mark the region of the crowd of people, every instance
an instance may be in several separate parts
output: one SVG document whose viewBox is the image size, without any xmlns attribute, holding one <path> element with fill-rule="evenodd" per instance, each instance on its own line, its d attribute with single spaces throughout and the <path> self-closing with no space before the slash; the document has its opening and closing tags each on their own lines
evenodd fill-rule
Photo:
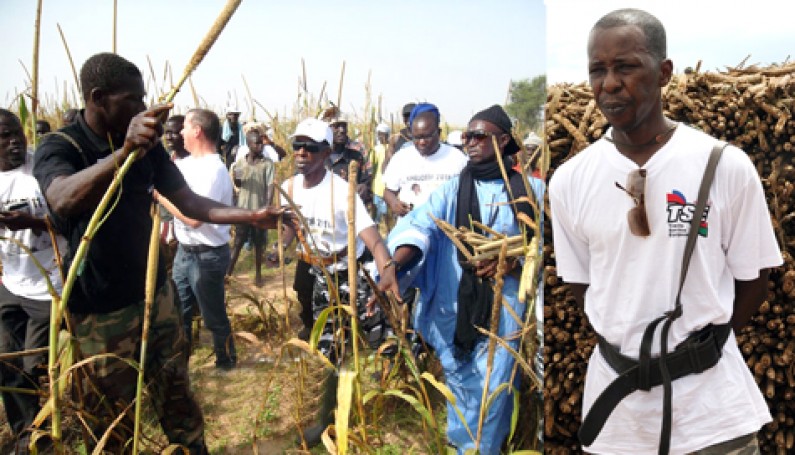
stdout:
<svg viewBox="0 0 795 455">
<path fill-rule="evenodd" d="M 225 299 L 225 284 L 246 245 L 254 245 L 255 285 L 264 285 L 263 263 L 274 263 L 267 230 L 283 224 L 282 250 L 296 246 L 294 289 L 300 306 L 299 338 L 308 340 L 313 325 L 330 305 L 354 303 L 374 347 L 394 333 L 372 300 L 374 293 L 390 293 L 410 309 L 412 327 L 440 360 L 445 382 L 456 400 L 448 402 L 447 443 L 459 453 L 475 448 L 482 454 L 499 454 L 509 433 L 515 391 L 514 356 L 526 306 L 518 294 L 522 261 L 466 260 L 467 253 L 441 231 L 436 219 L 485 234 L 532 235 L 518 221 L 523 215 L 543 222 L 544 180 L 533 165 L 521 167 L 544 140 L 531 132 L 520 145 L 513 134 L 513 122 L 499 104 L 477 111 L 462 131 L 450 131 L 443 142 L 440 109 L 428 102 L 406 104 L 402 110 L 405 127 L 393 134 L 389 124 L 377 124 L 372 151 L 350 136 L 351 120 L 337 110 L 331 118 L 300 120 L 283 148 L 266 124 L 242 122 L 237 107 L 228 106 L 223 120 L 211 110 L 197 108 L 166 118 L 173 105 L 144 106 L 144 81 L 137 66 L 115 54 L 101 53 L 88 58 L 79 73 L 85 109 L 65 113 L 64 127 L 52 133 L 48 122 L 36 124 L 38 147 L 30 159 L 18 117 L 0 109 L 0 235 L 19 241 L 1 243 L 3 273 L 0 288 L 0 351 L 9 352 L 46 347 L 51 293 L 42 271 L 59 293 L 62 285 L 53 242 L 64 255 L 63 270 L 70 268 L 91 216 L 122 162 L 136 149 L 139 154 L 123 181 L 119 199 L 92 240 L 68 302 L 68 326 L 86 362 L 74 382 L 83 410 L 93 416 L 84 425 L 97 439 L 112 428 L 104 449 L 117 454 L 129 449 L 137 371 L 127 361 L 139 359 L 145 305 L 144 289 L 153 202 L 160 203 L 162 252 L 151 316 L 148 357 L 143 367 L 154 406 L 167 439 L 194 454 L 207 453 L 202 411 L 191 390 L 187 367 L 194 314 L 200 314 L 212 337 L 216 366 L 221 372 L 237 368 L 238 359 Z M 662 23 L 643 10 L 625 9 L 608 13 L 593 26 L 587 45 L 590 82 L 597 106 L 611 124 L 604 137 L 557 169 L 549 187 L 557 267 L 600 339 L 587 371 L 581 439 L 586 450 L 598 453 L 759 453 L 754 434 L 771 417 L 730 333 L 741 328 L 763 300 L 768 270 L 782 263 L 759 179 L 748 158 L 736 147 L 715 146 L 715 139 L 664 116 L 660 94 L 672 75 Z M 326 319 L 316 348 L 333 365 L 324 374 L 319 422 L 301 434 L 307 447 L 317 445 L 336 408 L 337 371 L 346 360 L 338 332 L 347 323 L 336 314 Z M 40 406 L 37 394 L 3 391 L 5 410 L 22 454 L 28 450 L 31 426 Z M 0 364 L 2 386 L 35 390 L 47 356 L 39 354 Z M 695 201 L 701 185 L 708 191 L 704 212 L 672 218 L 669 193 L 675 191 Z M 276 163 L 290 158 L 295 172 L 280 185 L 301 213 L 274 205 Z M 501 277 L 502 306 L 495 335 L 503 340 L 491 354 L 481 328 L 490 328 L 496 274 Z M 348 169 L 356 161 L 355 219 L 348 220 Z M 359 264 L 355 296 L 349 283 L 348 256 Z M 683 344 L 699 366 L 680 361 Z M 700 180 L 705 167 L 715 171 L 714 182 Z M 348 229 L 356 236 L 355 251 L 348 249 Z M 489 397 L 485 420 L 481 418 L 484 395 Z M 377 276 L 373 290 L 364 272 Z M 663 335 L 653 341 L 658 323 Z"/>
<path fill-rule="evenodd" d="M 92 414 L 84 428 L 98 439 L 111 428 L 104 449 L 116 454 L 127 450 L 133 427 L 129 406 L 134 397 L 137 372 L 127 361 L 139 358 L 145 305 L 144 288 L 153 203 L 159 204 L 161 245 L 146 362 L 143 367 L 154 406 L 168 440 L 195 453 L 206 453 L 202 410 L 193 396 L 187 371 L 194 315 L 199 314 L 211 334 L 217 370 L 236 369 L 238 359 L 225 299 L 225 277 L 232 275 L 243 246 L 254 245 L 255 284 L 262 287 L 269 229 L 284 221 L 283 249 L 297 245 L 294 289 L 301 306 L 300 338 L 306 339 L 319 315 L 337 300 L 356 303 L 373 348 L 393 334 L 380 307 L 373 304 L 373 292 L 388 292 L 414 306 L 413 325 L 440 358 L 464 421 L 450 408 L 448 423 L 449 444 L 462 451 L 475 445 L 471 428 L 477 428 L 486 364 L 483 347 L 486 337 L 476 333 L 475 325 L 488 328 L 488 320 L 468 318 L 492 303 L 487 292 L 497 261 L 463 264 L 451 243 L 435 231 L 429 214 L 461 224 L 473 209 L 483 214 L 474 218 L 503 233 L 516 234 L 520 229 L 511 206 L 495 207 L 492 203 L 508 201 L 508 192 L 497 167 L 497 152 L 507 159 L 521 149 L 512 136 L 512 122 L 497 104 L 476 115 L 455 146 L 441 141 L 440 110 L 428 102 L 404 106 L 406 128 L 393 136 L 387 124 L 376 126 L 377 143 L 371 152 L 349 135 L 350 120 L 339 112 L 326 119 L 309 118 L 299 122 L 289 139 L 292 155 L 274 142 L 267 124 L 241 122 L 238 109 L 228 106 L 224 121 L 211 110 L 197 108 L 165 118 L 172 105 L 144 106 L 144 83 L 139 68 L 119 55 L 101 52 L 86 60 L 80 73 L 85 109 L 68 113 L 71 121 L 55 132 L 42 120 L 35 155 L 29 156 L 19 120 L 12 112 L 0 111 L 0 128 L 13 138 L 0 150 L 7 163 L 3 184 L 14 190 L 4 195 L 3 225 L 34 251 L 60 293 L 60 277 L 72 264 L 93 212 L 121 163 L 136 149 L 139 154 L 122 181 L 120 198 L 92 240 L 67 304 L 69 327 L 85 362 L 74 385 L 81 395 L 81 411 Z M 13 332 L 3 347 L 6 352 L 47 346 L 50 297 L 45 281 L 23 252 L 3 249 L 3 283 L 0 313 L 27 322 L 28 332 Z M 300 437 L 308 447 L 318 444 L 336 405 L 337 373 L 346 358 L 337 331 L 347 323 L 332 315 L 322 329 L 317 349 L 336 367 L 326 371 L 318 425 L 306 429 Z M 36 394 L 3 393 L 20 453 L 28 449 L 31 425 L 40 408 Z M 480 447 L 482 453 L 497 453 L 506 437 L 513 400 L 506 391 L 490 408 Z M 4 385 L 37 389 L 46 355 L 24 357 L 24 366 L 3 369 Z M 275 165 L 289 155 L 296 173 L 281 185 L 300 210 L 304 226 L 290 209 L 273 206 Z M 513 304 L 502 314 L 499 336 L 508 337 L 519 329 L 509 314 L 523 315 L 525 306 L 516 299 L 518 284 L 517 263 L 512 261 L 504 291 Z M 351 162 L 359 163 L 356 175 L 356 251 L 348 251 L 348 170 Z M 489 384 L 490 393 L 510 380 L 513 358 L 501 347 Z M 481 292 L 478 306 L 450 325 L 450 316 L 468 292 Z M 62 271 L 58 270 L 44 216 L 49 216 L 64 257 Z M 355 296 L 349 295 L 347 257 L 353 253 L 360 265 Z M 364 275 L 368 269 L 378 282 L 373 290 Z M 396 236 L 381 236 L 393 223 Z M 24 209 L 13 205 L 18 199 L 28 201 Z M 458 177 L 468 182 L 459 193 Z M 520 180 L 523 173 L 507 170 Z"/>
</svg>

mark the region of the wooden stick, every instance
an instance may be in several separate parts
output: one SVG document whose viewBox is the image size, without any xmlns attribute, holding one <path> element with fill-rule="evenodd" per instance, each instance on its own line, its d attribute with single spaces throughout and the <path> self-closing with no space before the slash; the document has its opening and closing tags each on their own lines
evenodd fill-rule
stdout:
<svg viewBox="0 0 795 455">
<path fill-rule="evenodd" d="M 503 240 L 503 244 L 498 257 L 497 271 L 494 278 L 494 297 L 490 322 L 490 332 L 497 335 L 499 330 L 500 311 L 503 299 L 502 290 L 504 282 L 503 278 L 506 269 L 504 266 L 507 256 L 507 242 Z M 496 342 L 494 338 L 490 336 L 488 344 L 487 366 L 481 401 L 482 404 L 480 409 L 477 433 L 476 448 L 480 446 L 483 424 L 488 410 L 486 406 L 488 397 L 491 373 L 493 368 L 494 358 L 496 350 Z"/>
<path fill-rule="evenodd" d="M 151 207 L 152 226 L 148 253 L 145 290 L 145 302 L 143 320 L 143 324 L 137 386 L 136 390 L 134 422 L 133 447 L 132 451 L 133 455 L 137 455 L 139 451 L 140 431 L 142 400 L 142 391 L 144 387 L 144 377 L 148 342 L 152 307 L 154 303 L 157 284 L 157 276 L 160 240 L 160 213 L 158 204 L 153 200 Z"/>
<path fill-rule="evenodd" d="M 117 17 L 118 19 L 117 12 L 117 0 L 113 0 L 113 11 L 112 24 L 113 22 L 112 31 L 112 52 L 117 54 Z"/>
<path fill-rule="evenodd" d="M 37 5 L 34 33 L 33 58 L 32 65 L 31 95 L 32 99 L 31 114 L 30 118 L 32 127 L 32 142 L 34 149 L 37 147 L 38 141 L 36 130 L 36 124 L 38 113 L 39 102 L 38 95 L 39 63 L 39 45 L 40 37 L 42 0 L 38 0 Z"/>
<path fill-rule="evenodd" d="M 343 59 L 339 86 L 338 93 L 337 106 L 341 114 L 342 110 L 341 103 L 343 86 L 345 70 L 345 62 Z"/>
</svg>

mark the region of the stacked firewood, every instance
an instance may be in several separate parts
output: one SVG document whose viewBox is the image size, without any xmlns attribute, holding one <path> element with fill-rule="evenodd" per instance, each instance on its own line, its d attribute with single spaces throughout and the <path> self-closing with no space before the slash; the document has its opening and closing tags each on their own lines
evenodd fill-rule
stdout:
<svg viewBox="0 0 795 455">
<path fill-rule="evenodd" d="M 733 68 L 718 72 L 702 72 L 698 67 L 676 76 L 663 91 L 665 111 L 670 118 L 689 124 L 740 147 L 750 156 L 762 180 L 776 233 L 785 258 L 785 264 L 770 275 L 767 300 L 749 325 L 737 337 L 738 343 L 770 408 L 774 420 L 759 433 L 761 453 L 792 453 L 795 448 L 795 259 L 795 218 L 793 193 L 795 175 L 795 62 L 762 68 L 753 66 Z M 547 454 L 580 453 L 576 435 L 581 419 L 582 391 L 587 362 L 595 342 L 593 332 L 569 291 L 556 277 L 554 250 L 549 242 L 545 247 L 546 294 L 545 299 L 545 447 Z M 546 134 L 550 151 L 551 171 L 600 137 L 609 126 L 596 106 L 589 85 L 583 84 L 557 84 L 549 88 L 546 109 Z"/>
</svg>

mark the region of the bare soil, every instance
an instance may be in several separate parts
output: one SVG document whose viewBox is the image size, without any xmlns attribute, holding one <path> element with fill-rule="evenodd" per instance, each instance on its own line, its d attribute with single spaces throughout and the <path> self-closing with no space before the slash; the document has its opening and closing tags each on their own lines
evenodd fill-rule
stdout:
<svg viewBox="0 0 795 455">
<path fill-rule="evenodd" d="M 264 269 L 265 285 L 258 288 L 254 283 L 252 252 L 243 250 L 234 277 L 227 283 L 227 305 L 235 334 L 239 364 L 233 371 L 223 372 L 215 368 L 210 334 L 197 319 L 194 324 L 194 349 L 190 362 L 190 374 L 193 390 L 204 414 L 206 441 L 211 454 L 271 454 L 328 453 L 322 446 L 309 451 L 303 450 L 297 439 L 301 429 L 312 424 L 317 410 L 323 369 L 319 361 L 295 348 L 285 348 L 287 339 L 294 338 L 302 326 L 298 317 L 298 306 L 292 286 L 295 263 L 286 266 L 284 276 L 279 268 Z M 394 397 L 378 401 L 377 409 L 367 409 L 367 438 L 368 452 L 379 454 L 428 453 L 428 446 L 420 417 L 408 404 Z M 152 412 L 148 409 L 144 430 L 144 453 L 159 453 L 168 445 Z M 365 391 L 391 386 L 378 383 L 373 377 L 379 368 L 373 352 L 364 352 L 366 368 L 363 377 Z M 0 411 L 0 454 L 13 453 L 13 441 L 4 413 Z M 443 399 L 435 395 L 434 407 L 439 423 L 443 425 L 444 413 Z M 84 453 L 84 449 L 72 444 L 69 453 Z"/>
</svg>

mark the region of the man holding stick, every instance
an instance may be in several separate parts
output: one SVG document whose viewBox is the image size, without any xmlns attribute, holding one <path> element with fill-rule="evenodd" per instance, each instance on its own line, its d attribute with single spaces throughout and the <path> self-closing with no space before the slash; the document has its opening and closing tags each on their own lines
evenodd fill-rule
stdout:
<svg viewBox="0 0 795 455">
<path fill-rule="evenodd" d="M 139 155 L 122 181 L 120 198 L 93 239 L 68 303 L 73 333 L 84 359 L 107 353 L 87 363 L 77 384 L 85 394 L 85 411 L 100 420 L 90 428 L 99 439 L 120 411 L 127 414 L 114 429 L 105 449 L 121 454 L 133 430 L 130 404 L 135 394 L 137 371 L 125 361 L 138 359 L 141 346 L 147 252 L 151 229 L 152 187 L 165 196 L 187 216 L 210 223 L 225 224 L 249 222 L 260 227 L 273 227 L 286 211 L 269 207 L 255 212 L 229 207 L 193 193 L 159 141 L 162 131 L 161 119 L 171 107 L 170 103 L 146 109 L 144 84 L 140 69 L 116 54 L 102 53 L 90 57 L 83 65 L 80 75 L 85 107 L 74 124 L 46 137 L 36 152 L 34 172 L 53 214 L 54 221 L 69 243 L 70 253 L 65 259 L 65 267 L 70 265 L 93 212 L 112 180 L 116 170 L 131 152 L 139 149 Z M 152 353 L 143 366 L 152 400 L 164 431 L 170 442 L 188 448 L 191 454 L 206 453 L 202 414 L 190 388 L 180 313 L 174 304 L 173 290 L 160 263 L 157 272 L 157 293 L 152 307 L 148 352 Z"/>
<path fill-rule="evenodd" d="M 739 351 L 734 334 L 744 326 L 766 297 L 769 269 L 782 263 L 758 173 L 746 155 L 734 146 L 725 147 L 714 170 L 714 179 L 699 197 L 703 177 L 713 150 L 720 154 L 721 144 L 706 134 L 664 116 L 661 90 L 670 82 L 674 64 L 667 57 L 665 28 L 655 16 L 637 9 L 622 9 L 604 15 L 591 30 L 587 47 L 589 78 L 596 103 L 611 126 L 603 137 L 557 169 L 550 183 L 550 193 L 557 271 L 564 278 L 597 334 L 598 346 L 590 358 L 585 383 L 580 441 L 588 452 L 618 454 L 658 453 L 727 454 L 759 454 L 756 433 L 772 416 Z M 692 233 L 695 244 L 687 268 L 686 242 Z M 706 210 L 695 213 L 698 203 Z"/>
<path fill-rule="evenodd" d="M 311 266 L 307 275 L 296 275 L 296 288 L 311 289 L 313 315 L 315 320 L 335 299 L 334 292 L 339 294 L 339 305 L 348 305 L 353 298 L 363 315 L 370 290 L 360 270 L 358 277 L 355 296 L 351 296 L 348 275 L 347 256 L 354 253 L 357 259 L 362 260 L 365 247 L 372 252 L 380 275 L 379 290 L 384 291 L 391 290 L 396 296 L 398 291 L 395 275 L 395 268 L 377 227 L 369 216 L 361 199 L 358 194 L 352 195 L 355 206 L 355 218 L 353 225 L 357 235 L 356 251 L 349 251 L 347 245 L 348 225 L 348 182 L 324 167 L 331 153 L 332 130 L 324 121 L 310 118 L 300 123 L 291 138 L 298 174 L 282 184 L 283 189 L 300 209 L 310 231 L 302 233 L 306 241 L 301 243 L 301 260 Z M 337 371 L 328 371 L 325 381 L 318 425 L 311 427 L 304 432 L 303 438 L 309 447 L 319 444 L 321 435 L 331 420 L 336 401 Z M 342 360 L 340 352 L 343 347 L 335 335 L 341 324 L 337 317 L 329 316 L 318 341 L 318 349 L 333 363 L 338 364 Z M 284 245 L 289 245 L 297 233 L 291 225 L 285 225 Z M 305 248 L 317 248 L 318 256 Z"/>
<path fill-rule="evenodd" d="M 473 221 L 482 222 L 486 230 L 507 236 L 518 236 L 521 232 L 517 219 L 517 211 L 534 219 L 529 203 L 516 204 L 516 209 L 505 203 L 527 195 L 523 175 L 508 168 L 507 158 L 520 150 L 511 133 L 512 121 L 500 106 L 494 105 L 473 116 L 462 136 L 469 160 L 460 175 L 452 178 L 438 188 L 419 209 L 412 210 L 397 223 L 387 239 L 398 270 L 405 275 L 401 280 L 401 287 L 412 285 L 420 290 L 413 318 L 415 328 L 435 350 L 441 362 L 447 386 L 455 397 L 455 404 L 449 403 L 447 409 L 447 441 L 462 455 L 473 450 L 484 455 L 498 455 L 509 432 L 513 397 L 509 394 L 515 360 L 503 346 L 493 346 L 493 358 L 489 360 L 489 340 L 478 328 L 489 331 L 513 349 L 517 348 L 525 305 L 518 300 L 520 263 L 514 258 L 500 263 L 496 258 L 470 261 L 471 252 L 458 251 L 454 243 L 443 231 L 434 218 L 447 222 L 455 228 L 463 227 L 474 231 Z M 493 321 L 495 277 L 498 273 L 502 284 L 501 291 L 503 299 L 497 299 L 499 321 Z M 503 179 L 497 155 L 502 155 L 509 177 L 508 185 Z"/>
</svg>

